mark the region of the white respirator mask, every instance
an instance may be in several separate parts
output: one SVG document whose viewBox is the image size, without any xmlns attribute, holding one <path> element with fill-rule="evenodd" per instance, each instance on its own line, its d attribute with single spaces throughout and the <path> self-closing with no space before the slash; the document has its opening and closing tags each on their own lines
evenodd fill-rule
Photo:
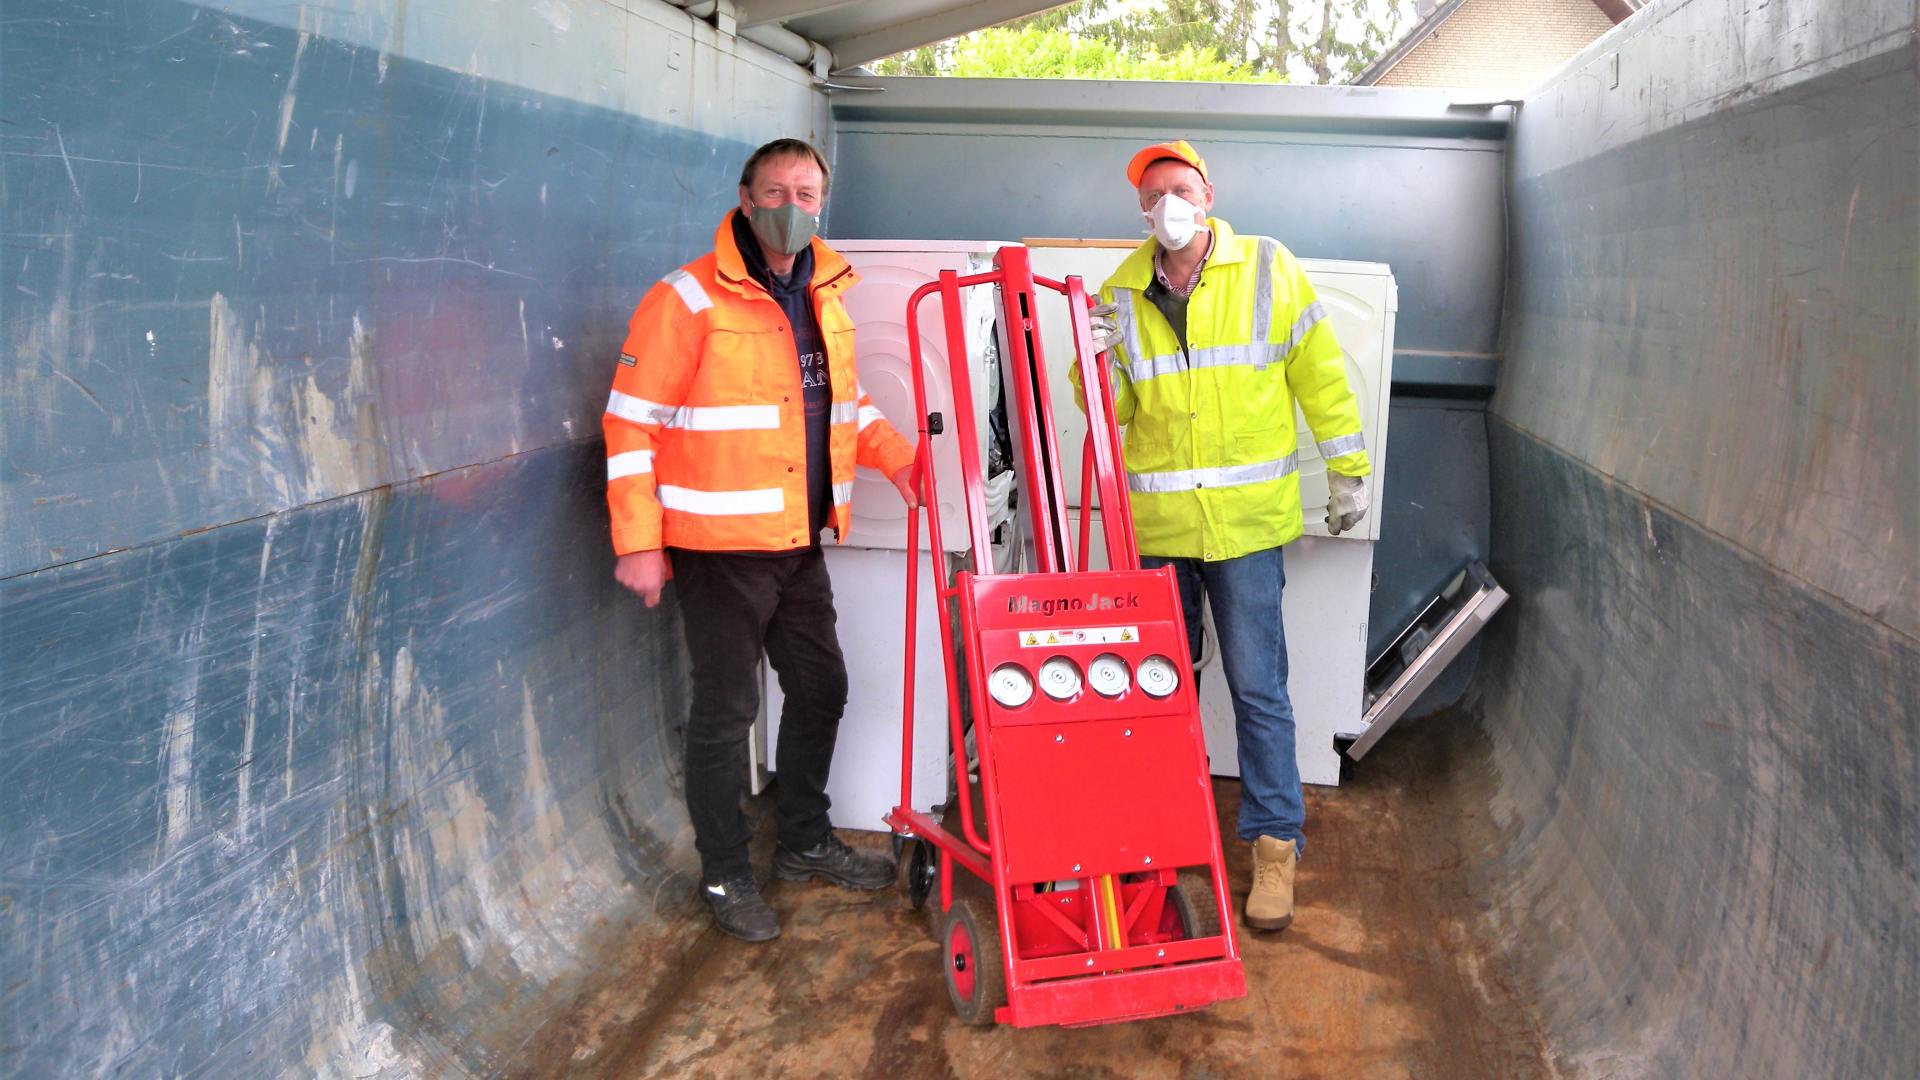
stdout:
<svg viewBox="0 0 1920 1080">
<path fill-rule="evenodd" d="M 1153 235 L 1165 249 L 1177 251 L 1189 244 L 1200 229 L 1198 219 L 1200 208 L 1177 195 L 1169 193 L 1162 196 L 1143 216 L 1149 224 Z"/>
</svg>

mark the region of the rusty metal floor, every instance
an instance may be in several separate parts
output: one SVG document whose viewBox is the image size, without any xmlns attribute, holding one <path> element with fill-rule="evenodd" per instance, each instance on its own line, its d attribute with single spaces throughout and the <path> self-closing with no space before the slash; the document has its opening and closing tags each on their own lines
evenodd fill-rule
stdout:
<svg viewBox="0 0 1920 1080">
<path fill-rule="evenodd" d="M 1310 856 L 1299 865 L 1297 923 L 1280 935 L 1242 934 L 1250 995 L 1201 1013 L 1088 1029 L 969 1029 L 953 1017 L 924 914 L 906 911 L 893 891 L 859 895 L 817 883 L 772 885 L 768 896 L 783 920 L 783 937 L 763 947 L 737 942 L 707 928 L 691 963 L 669 974 L 643 962 L 580 1006 L 578 1017 L 550 1028 L 527 1060 L 526 1075 L 726 1077 L 749 1075 L 994 1078 L 1037 1077 L 1532 1077 L 1553 1072 L 1542 1039 L 1490 946 L 1488 920 L 1469 867 L 1493 835 L 1472 789 L 1477 765 L 1456 738 L 1435 738 L 1428 730 L 1383 747 L 1342 788 L 1308 788 Z M 1223 822 L 1230 822 L 1239 796 L 1236 782 L 1216 781 Z M 1233 878 L 1244 886 L 1249 855 L 1245 845 L 1228 845 Z M 663 996 L 656 979 L 676 982 Z"/>
</svg>

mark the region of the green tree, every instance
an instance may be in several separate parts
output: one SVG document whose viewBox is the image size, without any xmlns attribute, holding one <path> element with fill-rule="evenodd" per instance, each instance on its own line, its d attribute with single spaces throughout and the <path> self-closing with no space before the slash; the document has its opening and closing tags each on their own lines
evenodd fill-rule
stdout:
<svg viewBox="0 0 1920 1080">
<path fill-rule="evenodd" d="M 1413 0 L 1157 0 L 1082 0 L 1061 8 L 881 61 L 874 66 L 882 74 L 953 75 L 974 74 L 1003 76 L 1346 83 L 1413 26 Z M 1081 43 L 1102 42 L 1112 50 L 1112 67 L 1130 74 L 1098 74 L 1102 64 L 1091 58 L 1062 60 L 1074 51 L 1050 37 L 1025 38 L 1026 31 L 1040 31 Z M 982 52 L 997 58 L 991 65 L 979 59 Z M 971 57 L 966 72 L 959 69 L 962 56 Z"/>
<path fill-rule="evenodd" d="M 1272 8 L 1267 24 L 1268 44 L 1261 50 L 1266 61 L 1296 76 L 1292 80 L 1319 84 L 1347 83 L 1362 72 L 1415 25 L 1411 0 L 1271 0 Z"/>
<path fill-rule="evenodd" d="M 1067 30 L 1026 26 L 993 28 L 959 39 L 950 49 L 921 61 L 942 74 L 958 77 L 1013 77 L 1225 82 L 1279 81 L 1278 73 L 1265 73 L 1221 59 L 1213 50 L 1186 45 L 1166 55 L 1150 48 L 1127 52 L 1095 37 L 1077 37 Z"/>
</svg>

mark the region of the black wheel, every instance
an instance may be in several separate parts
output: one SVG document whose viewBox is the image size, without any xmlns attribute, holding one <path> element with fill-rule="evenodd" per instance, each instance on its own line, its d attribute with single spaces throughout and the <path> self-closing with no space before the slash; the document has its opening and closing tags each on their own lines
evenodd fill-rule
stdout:
<svg viewBox="0 0 1920 1080">
<path fill-rule="evenodd" d="M 925 905 L 937 877 L 937 857 L 931 845 L 919 839 L 907 838 L 896 853 L 897 869 L 896 883 L 905 907 L 911 911 L 918 911 Z"/>
<path fill-rule="evenodd" d="M 990 903 L 975 897 L 956 897 L 946 916 L 942 935 L 945 978 L 950 997 L 960 1018 L 969 1025 L 992 1025 L 995 1021 L 995 1011 L 1006 1003 L 1006 984 L 997 919 Z"/>
<path fill-rule="evenodd" d="M 1203 871 L 1184 870 L 1179 873 L 1176 885 L 1169 890 L 1169 899 L 1177 919 L 1177 924 L 1185 940 L 1220 936 L 1221 923 L 1209 874 Z"/>
</svg>

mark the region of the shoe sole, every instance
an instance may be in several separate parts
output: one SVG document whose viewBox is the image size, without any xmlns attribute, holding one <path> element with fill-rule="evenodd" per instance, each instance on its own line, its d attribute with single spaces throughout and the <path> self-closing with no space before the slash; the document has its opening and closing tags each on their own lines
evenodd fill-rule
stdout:
<svg viewBox="0 0 1920 1080">
<path fill-rule="evenodd" d="M 1244 921 L 1252 928 L 1264 931 L 1278 931 L 1287 929 L 1293 921 L 1292 914 L 1275 919 L 1259 918 L 1243 915 Z"/>
<path fill-rule="evenodd" d="M 777 926 L 771 932 L 763 935 L 755 935 L 722 923 L 716 918 L 714 922 L 715 927 L 730 936 L 749 943 L 762 943 L 773 940 L 779 937 L 781 932 Z"/>
<path fill-rule="evenodd" d="M 890 874 L 887 880 L 872 884 L 863 884 L 822 870 L 810 869 L 796 870 L 775 866 L 775 876 L 778 880 L 793 882 L 803 882 L 815 880 L 824 880 L 853 890 L 870 892 L 885 889 L 894 884 L 894 876 Z"/>
</svg>

